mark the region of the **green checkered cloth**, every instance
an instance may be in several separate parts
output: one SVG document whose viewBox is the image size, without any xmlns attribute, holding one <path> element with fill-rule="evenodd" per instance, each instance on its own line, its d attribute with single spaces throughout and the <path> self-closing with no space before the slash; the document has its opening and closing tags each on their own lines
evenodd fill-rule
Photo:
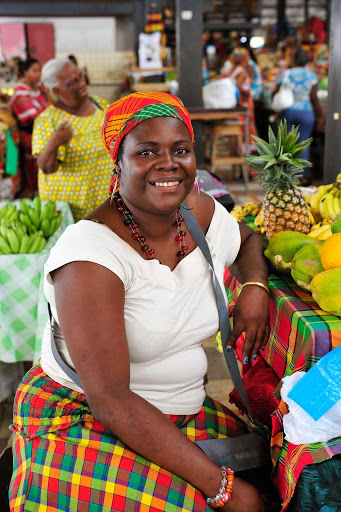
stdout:
<svg viewBox="0 0 341 512">
<path fill-rule="evenodd" d="M 7 363 L 22 361 L 32 361 L 37 359 L 40 353 L 43 331 L 48 318 L 47 302 L 44 295 L 43 286 L 43 267 L 49 255 L 50 250 L 68 225 L 74 222 L 70 208 L 67 203 L 57 202 L 57 208 L 62 214 L 62 222 L 59 228 L 49 240 L 44 250 L 38 253 L 32 254 L 0 255 L 0 360 Z M 5 203 L 0 204 L 0 209 Z"/>
</svg>

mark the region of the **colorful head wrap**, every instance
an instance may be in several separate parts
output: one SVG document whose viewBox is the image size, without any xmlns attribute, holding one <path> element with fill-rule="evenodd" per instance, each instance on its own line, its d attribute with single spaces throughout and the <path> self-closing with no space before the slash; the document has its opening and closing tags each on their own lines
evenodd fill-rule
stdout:
<svg viewBox="0 0 341 512">
<path fill-rule="evenodd" d="M 123 139 L 132 129 L 145 120 L 157 117 L 174 117 L 184 122 L 190 133 L 192 142 L 194 143 L 194 135 L 189 113 L 183 105 L 180 99 L 171 94 L 157 91 L 150 91 L 146 92 L 136 92 L 122 98 L 113 103 L 108 109 L 106 113 L 102 131 L 102 136 L 105 147 L 110 154 L 115 164 L 117 160 L 118 151 Z M 113 189 L 118 190 L 118 178 L 115 173 L 109 188 L 109 194 Z"/>
<path fill-rule="evenodd" d="M 146 92 L 136 92 L 122 98 L 113 103 L 107 110 L 102 131 L 103 143 L 116 164 L 118 150 L 123 138 L 135 127 L 140 123 L 145 120 L 156 117 L 174 117 L 179 119 L 185 123 L 190 133 L 192 142 L 194 142 L 194 136 L 189 113 L 183 105 L 180 99 L 175 96 L 168 93 L 153 91 Z"/>
</svg>

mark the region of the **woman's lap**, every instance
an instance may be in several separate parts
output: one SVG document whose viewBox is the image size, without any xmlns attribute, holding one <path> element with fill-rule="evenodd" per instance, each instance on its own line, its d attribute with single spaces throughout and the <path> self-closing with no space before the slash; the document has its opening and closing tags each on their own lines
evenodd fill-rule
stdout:
<svg viewBox="0 0 341 512">
<path fill-rule="evenodd" d="M 40 367 L 36 366 L 32 374 L 25 377 L 17 395 L 13 445 L 14 468 L 10 491 L 10 504 L 12 512 L 32 511 L 42 507 L 58 512 L 71 511 L 83 512 L 116 511 L 166 512 L 187 511 L 205 512 L 209 510 L 201 493 L 180 478 L 130 450 L 119 440 L 105 429 L 103 425 L 92 417 L 81 394 L 74 392 L 67 393 L 67 389 L 46 378 Z M 246 427 L 225 408 L 208 397 L 198 415 L 187 417 L 170 417 L 192 441 L 209 437 L 237 436 L 245 432 Z M 30 379 L 32 390 L 30 394 Z"/>
</svg>

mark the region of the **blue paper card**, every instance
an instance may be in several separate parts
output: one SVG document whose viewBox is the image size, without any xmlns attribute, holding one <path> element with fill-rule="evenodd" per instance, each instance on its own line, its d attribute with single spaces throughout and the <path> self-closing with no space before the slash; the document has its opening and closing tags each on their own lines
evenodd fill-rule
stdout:
<svg viewBox="0 0 341 512">
<path fill-rule="evenodd" d="M 336 403 L 341 399 L 341 346 L 331 351 L 318 361 L 300 380 L 288 393 L 288 397 L 295 402 L 311 416 L 315 421 L 321 417 Z"/>
</svg>

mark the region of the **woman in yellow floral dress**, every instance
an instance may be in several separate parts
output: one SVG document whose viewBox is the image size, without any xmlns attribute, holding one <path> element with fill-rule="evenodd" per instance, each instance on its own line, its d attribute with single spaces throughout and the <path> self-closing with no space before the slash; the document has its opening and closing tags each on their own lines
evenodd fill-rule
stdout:
<svg viewBox="0 0 341 512">
<path fill-rule="evenodd" d="M 107 104 L 105 100 L 89 96 L 85 80 L 79 69 L 67 59 L 53 59 L 44 65 L 42 72 L 42 80 L 55 101 L 35 120 L 32 144 L 32 153 L 37 158 L 39 169 L 39 194 L 42 200 L 52 199 L 68 202 L 71 208 L 75 221 L 80 220 L 95 208 L 101 204 L 106 197 L 110 179 L 111 161 L 103 147 L 100 133 Z"/>
</svg>

